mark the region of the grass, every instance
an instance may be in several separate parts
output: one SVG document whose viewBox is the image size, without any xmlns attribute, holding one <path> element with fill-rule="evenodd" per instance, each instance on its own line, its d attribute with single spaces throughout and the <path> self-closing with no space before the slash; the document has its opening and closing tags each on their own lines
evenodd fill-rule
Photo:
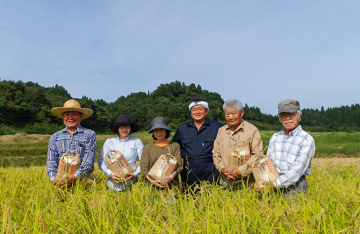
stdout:
<svg viewBox="0 0 360 234">
<path fill-rule="evenodd" d="M 277 194 L 260 195 L 251 187 L 241 191 L 234 192 L 221 190 L 217 187 L 202 185 L 199 195 L 179 195 L 179 199 L 172 205 L 167 201 L 171 199 L 165 193 L 162 198 L 154 200 L 155 193 L 151 192 L 142 179 L 134 185 L 132 190 L 116 194 L 105 189 L 105 175 L 99 170 L 94 171 L 97 177 L 96 185 L 87 190 L 80 186 L 72 190 L 60 190 L 50 184 L 44 167 L 10 168 L 0 168 L 1 208 L 0 220 L 2 232 L 11 233 L 360 233 L 360 180 L 358 167 L 329 166 L 325 168 L 314 168 L 311 176 L 308 176 L 309 187 L 307 196 L 302 201 L 283 198 Z"/>
<path fill-rule="evenodd" d="M 215 186 L 202 185 L 199 194 L 179 194 L 179 198 L 172 206 L 169 202 L 171 198 L 167 193 L 161 195 L 149 189 L 142 178 L 133 186 L 132 190 L 116 194 L 106 189 L 105 185 L 106 177 L 99 169 L 95 169 L 96 184 L 88 189 L 78 185 L 75 189 L 62 190 L 51 185 L 44 166 L 46 161 L 47 141 L 27 142 L 34 140 L 25 134 L 22 138 L 17 138 L 15 142 L 0 142 L 0 206 L 1 210 L 0 219 L 2 233 L 198 233 L 360 233 L 360 187 L 359 166 L 328 165 L 321 167 L 311 167 L 312 174 L 307 177 L 309 186 L 307 194 L 302 201 L 283 198 L 277 194 L 260 195 L 252 187 L 236 192 L 222 190 Z M 341 155 L 349 157 L 359 157 L 359 133 L 311 133 L 316 143 L 316 157 L 335 157 Z M 138 137 L 146 144 L 153 141 L 149 133 L 137 133 L 132 135 Z M 106 139 L 114 136 L 98 136 L 97 158 Z M 261 131 L 263 142 L 265 147 L 274 132 Z"/>
<path fill-rule="evenodd" d="M 46 162 L 46 158 L 49 135 L 42 135 L 42 137 L 37 137 L 32 135 L 22 134 L 18 138 L 14 138 L 12 142 L 0 142 L 0 165 L 6 166 L 17 165 L 23 166 L 27 165 L 44 165 Z M 360 157 L 360 143 L 360 133 L 349 133 L 338 132 L 334 133 L 311 133 L 315 140 L 316 146 L 316 153 L 315 157 L 319 158 L 338 157 Z M 98 161 L 102 147 L 106 139 L 114 137 L 116 135 L 99 135 L 97 142 L 97 154 L 96 161 Z M 153 141 L 151 134 L 144 132 L 131 134 L 132 136 L 140 138 L 145 145 Z M 261 131 L 261 135 L 263 140 L 264 150 L 269 142 L 270 138 L 276 131 Z M 171 139 L 174 133 L 172 133 L 169 139 Z"/>
</svg>

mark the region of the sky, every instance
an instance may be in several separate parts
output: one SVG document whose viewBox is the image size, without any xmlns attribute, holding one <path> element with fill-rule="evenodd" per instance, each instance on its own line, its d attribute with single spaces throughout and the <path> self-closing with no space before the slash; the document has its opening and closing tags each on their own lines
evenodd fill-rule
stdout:
<svg viewBox="0 0 360 234">
<path fill-rule="evenodd" d="M 261 112 L 276 115 L 278 101 L 291 98 L 299 101 L 301 108 L 326 108 L 359 103 L 360 67 L 360 0 L 340 1 L 329 0 L 309 1 L 284 1 L 199 0 L 195 1 L 143 0 L 134 1 L 118 0 L 95 1 L 47 0 L 0 0 L 0 80 L 31 81 L 46 87 L 61 85 L 75 98 L 87 97 L 113 102 L 119 97 L 138 92 L 152 92 L 161 84 L 180 81 L 189 86 L 192 82 L 211 92 L 218 92 L 223 99 L 237 98 L 244 104 L 259 107 Z"/>
</svg>

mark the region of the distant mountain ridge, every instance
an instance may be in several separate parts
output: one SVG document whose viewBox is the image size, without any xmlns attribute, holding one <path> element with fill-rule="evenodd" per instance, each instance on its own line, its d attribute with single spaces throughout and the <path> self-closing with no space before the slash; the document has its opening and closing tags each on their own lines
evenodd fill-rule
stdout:
<svg viewBox="0 0 360 234">
<path fill-rule="evenodd" d="M 94 114 L 89 118 L 81 122 L 83 126 L 94 130 L 99 133 L 109 132 L 108 128 L 119 114 L 128 114 L 134 122 L 138 123 L 142 131 L 150 130 L 150 121 L 157 116 L 163 116 L 169 120 L 169 126 L 175 130 L 180 124 L 191 119 L 188 107 L 190 100 L 196 97 L 204 98 L 209 104 L 210 109 L 208 118 L 225 123 L 224 114 L 222 107 L 224 101 L 218 93 L 203 90 L 200 85 L 191 84 L 187 86 L 184 82 L 177 81 L 165 84 L 161 84 L 151 93 L 140 92 L 120 97 L 114 102 L 108 103 L 101 99 L 93 100 L 85 96 L 78 100 L 82 107 L 94 109 Z M 52 107 L 62 106 L 65 101 L 72 98 L 64 87 L 57 85 L 53 87 L 44 87 L 34 82 L 10 81 L 2 80 L 0 84 L 0 134 L 5 134 L 10 128 L 21 129 L 28 133 L 42 133 L 50 134 L 64 127 L 61 119 L 54 116 L 51 112 Z M 339 108 L 330 108 L 323 110 L 303 109 L 302 125 L 305 129 L 313 131 L 360 131 L 360 107 L 358 103 L 350 106 L 343 106 Z M 244 107 L 245 113 L 243 118 L 254 124 L 261 130 L 277 130 L 282 129 L 278 117 L 262 113 L 258 107 L 249 107 L 246 103 Z"/>
</svg>

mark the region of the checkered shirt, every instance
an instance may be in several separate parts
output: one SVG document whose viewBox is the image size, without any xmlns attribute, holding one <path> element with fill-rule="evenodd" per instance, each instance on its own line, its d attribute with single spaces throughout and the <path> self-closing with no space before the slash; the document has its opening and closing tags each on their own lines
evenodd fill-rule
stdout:
<svg viewBox="0 0 360 234">
<path fill-rule="evenodd" d="M 302 175 L 310 175 L 310 171 L 311 161 L 314 156 L 315 152 L 315 143 L 313 137 L 302 129 L 300 125 L 288 134 L 290 135 L 287 137 L 284 130 L 274 134 L 271 138 L 269 143 L 269 147 L 267 152 L 267 156 L 271 158 L 274 164 L 281 176 L 274 183 L 277 188 L 288 187 L 292 185 L 298 181 Z"/>
<path fill-rule="evenodd" d="M 58 167 L 61 156 L 71 149 L 70 155 L 75 155 L 74 151 L 77 151 L 80 157 L 81 161 L 80 167 L 75 174 L 76 178 L 81 178 L 85 176 L 94 171 L 94 165 L 96 153 L 97 146 L 96 145 L 96 136 L 95 132 L 89 129 L 83 128 L 80 124 L 76 131 L 71 136 L 68 131 L 67 128 L 65 128 L 53 134 L 50 139 L 48 147 L 47 160 L 46 170 L 51 181 L 55 179 L 56 177 Z"/>
</svg>

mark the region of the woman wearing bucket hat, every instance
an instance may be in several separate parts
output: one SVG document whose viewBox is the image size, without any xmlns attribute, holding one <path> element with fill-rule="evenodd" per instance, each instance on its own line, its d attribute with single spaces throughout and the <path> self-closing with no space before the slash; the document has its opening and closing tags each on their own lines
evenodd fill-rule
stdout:
<svg viewBox="0 0 360 234">
<path fill-rule="evenodd" d="M 151 128 L 149 133 L 153 133 L 152 136 L 155 141 L 149 144 L 144 147 L 140 163 L 141 172 L 143 176 L 147 181 L 148 186 L 154 185 L 158 188 L 163 189 L 168 185 L 169 189 L 174 186 L 179 186 L 179 181 L 177 175 L 179 175 L 183 168 L 183 165 L 180 150 L 180 146 L 178 143 L 167 140 L 170 135 L 171 130 L 168 126 L 168 121 L 164 117 L 158 116 L 151 121 Z M 172 174 L 163 177 L 161 181 L 157 181 L 151 178 L 148 174 L 150 170 L 160 156 L 166 154 L 170 154 L 175 157 L 178 165 L 176 170 Z"/>
<path fill-rule="evenodd" d="M 124 114 L 120 114 L 116 119 L 115 123 L 110 126 L 111 131 L 118 134 L 118 136 L 113 138 L 107 139 L 104 144 L 102 149 L 101 154 L 99 161 L 99 168 L 108 176 L 107 183 L 108 188 L 119 191 L 123 191 L 130 187 L 132 183 L 136 183 L 137 177 L 140 173 L 140 167 L 136 167 L 136 162 L 137 158 L 141 159 L 142 151 L 144 146 L 141 140 L 137 138 L 129 136 L 130 133 L 137 132 L 139 131 L 139 126 L 131 121 L 130 117 Z M 134 170 L 134 173 L 127 173 L 125 178 L 121 179 L 119 175 L 111 171 L 108 167 L 106 163 L 107 159 L 104 157 L 111 157 L 111 151 L 109 150 L 113 150 L 121 152 L 130 165 Z"/>
</svg>

